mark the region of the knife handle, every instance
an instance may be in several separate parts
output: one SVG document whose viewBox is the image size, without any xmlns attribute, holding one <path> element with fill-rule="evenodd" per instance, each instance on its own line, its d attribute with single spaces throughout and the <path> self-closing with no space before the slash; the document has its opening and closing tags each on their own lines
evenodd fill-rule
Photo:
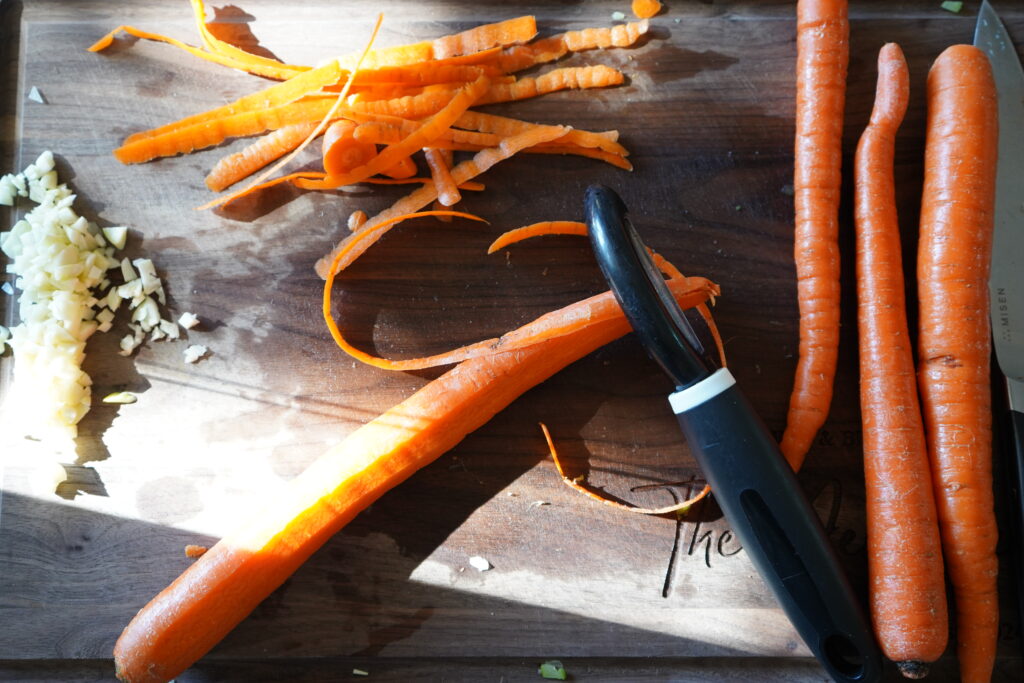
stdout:
<svg viewBox="0 0 1024 683">
<path fill-rule="evenodd" d="M 670 395 L 670 400 L 690 447 L 702 469 L 716 499 L 753 562 L 807 646 L 835 681 L 878 681 L 881 675 L 881 656 L 866 619 L 841 568 L 819 520 L 777 444 L 738 387 L 731 373 L 724 367 L 697 384 Z"/>
<path fill-rule="evenodd" d="M 1024 553 L 1021 549 L 1024 541 L 1024 413 L 1010 409 L 1005 422 L 1005 435 L 1002 441 L 1005 467 L 1005 485 L 1009 492 L 1010 528 L 1007 534 L 1009 547 L 1013 549 L 1011 555 L 1013 578 L 1011 584 L 1015 593 L 1019 620 L 1024 625 Z"/>
</svg>

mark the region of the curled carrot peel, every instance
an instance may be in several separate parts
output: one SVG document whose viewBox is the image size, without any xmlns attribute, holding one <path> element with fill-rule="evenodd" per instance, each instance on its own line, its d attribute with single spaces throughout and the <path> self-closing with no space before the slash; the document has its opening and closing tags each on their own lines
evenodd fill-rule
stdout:
<svg viewBox="0 0 1024 683">
<path fill-rule="evenodd" d="M 657 508 L 649 508 L 641 507 L 609 498 L 597 491 L 584 485 L 580 477 L 572 478 L 567 475 L 562 465 L 549 430 L 544 423 L 539 423 L 548 446 L 552 460 L 561 479 L 569 487 L 593 499 L 617 509 L 635 513 L 651 515 L 659 515 L 677 512 L 685 512 L 696 503 L 705 498 L 711 491 L 710 485 L 705 484 L 698 494 L 676 504 Z"/>
<path fill-rule="evenodd" d="M 573 333 L 580 326 L 622 314 L 610 291 L 579 302 L 577 316 L 565 316 L 562 311 L 546 314 L 532 323 L 500 337 L 485 340 L 429 357 L 395 360 L 373 356 L 354 347 L 343 337 L 331 314 L 331 291 L 334 280 L 333 267 L 325 282 L 323 308 L 324 317 L 333 338 L 341 348 L 355 359 L 378 368 L 403 371 L 423 369 L 533 346 L 550 338 Z M 713 299 L 718 293 L 718 287 L 702 278 L 675 278 L 665 282 L 674 295 L 697 291 L 703 292 L 700 300 L 692 306 L 703 304 L 704 299 Z M 408 216 L 396 217 L 394 221 L 440 213 L 483 220 L 477 217 L 459 212 L 419 212 Z M 362 229 L 354 234 L 347 246 L 348 251 L 353 249 L 357 243 L 370 237 L 369 231 Z M 335 255 L 335 263 L 345 256 L 344 250 Z"/>
<path fill-rule="evenodd" d="M 998 96 L 986 53 L 970 45 L 957 45 L 943 50 L 928 72 L 925 156 L 917 267 L 918 297 L 918 379 L 946 568 L 954 594 L 957 651 L 961 680 L 967 683 L 990 681 L 995 663 L 999 627 L 997 525 L 994 506 L 992 465 L 991 348 L 988 287 L 992 244 L 998 140 Z"/>
<path fill-rule="evenodd" d="M 485 149 L 479 152 L 471 159 L 462 162 L 453 168 L 451 174 L 456 183 L 460 186 L 500 162 L 528 147 L 557 138 L 567 132 L 568 128 L 563 126 L 538 127 L 503 140 L 499 146 Z M 420 188 L 367 221 L 361 230 L 372 231 L 376 240 L 395 224 L 392 218 L 416 212 L 437 199 L 437 188 L 431 183 Z M 348 251 L 345 244 L 354 237 L 350 236 L 338 244 L 330 253 L 319 260 L 316 265 L 316 272 L 325 279 L 330 271 L 336 272 L 355 260 L 373 241 L 361 242 Z M 343 249 L 346 254 L 342 259 L 334 258 Z"/>
<path fill-rule="evenodd" d="M 785 428 L 780 448 L 794 470 L 799 469 L 818 431 L 827 418 L 832 397 L 839 342 L 840 265 L 838 239 L 838 212 L 840 197 L 841 148 L 846 75 L 849 52 L 849 31 L 846 0 L 800 0 L 797 4 L 797 87 L 794 186 L 795 217 L 794 246 L 799 312 L 799 355 Z"/>
<path fill-rule="evenodd" d="M 534 237 L 548 235 L 566 235 L 587 236 L 588 230 L 586 223 L 574 221 L 543 221 L 508 231 L 499 236 L 489 247 L 487 253 L 491 254 L 500 249 L 515 243 Z M 707 326 L 716 346 L 722 367 L 726 367 L 727 363 L 724 345 L 716 324 L 706 304 L 701 303 L 695 307 Z M 685 279 L 684 275 L 669 261 L 653 250 L 647 249 L 654 264 L 668 279 Z"/>
<path fill-rule="evenodd" d="M 459 116 L 474 103 L 486 89 L 489 82 L 486 76 L 481 76 L 461 90 L 459 94 L 449 100 L 445 107 L 425 121 L 417 130 L 396 144 L 390 145 L 364 165 L 358 167 L 347 173 L 336 176 L 329 176 L 322 181 L 300 181 L 296 184 L 305 189 L 332 189 L 345 185 L 351 184 L 391 168 L 414 152 L 430 144 L 432 140 L 444 133 Z"/>
<path fill-rule="evenodd" d="M 361 66 L 362 58 L 349 73 L 345 86 L 339 94 L 331 107 L 324 115 L 321 121 L 303 142 L 290 153 L 255 179 L 245 188 L 226 196 L 211 201 L 204 205 L 196 208 L 200 210 L 209 209 L 233 201 L 262 187 L 265 180 L 289 162 L 307 145 L 322 132 L 342 103 L 347 95 L 350 87 Z M 367 44 L 362 53 L 363 58 L 369 52 L 383 22 L 383 13 L 378 18 Z M 302 182 L 301 177 L 293 182 Z"/>
<path fill-rule="evenodd" d="M 897 133 L 909 101 L 909 72 L 902 52 L 896 44 L 886 44 L 879 53 L 877 94 L 870 121 L 860 140 L 855 157 L 855 216 L 857 251 L 856 269 L 861 410 L 863 427 L 870 612 L 876 637 L 883 651 L 908 678 L 921 678 L 946 649 L 948 635 L 946 588 L 936 507 L 915 375 L 912 344 L 907 324 L 893 161 Z"/>
<path fill-rule="evenodd" d="M 104 50 L 112 44 L 114 36 L 119 32 L 124 32 L 137 38 L 165 43 L 185 51 L 201 59 L 257 75 L 283 80 L 289 79 L 310 69 L 311 67 L 288 65 L 249 53 L 218 39 L 210 34 L 205 23 L 205 8 L 201 0 L 191 0 L 202 41 L 209 51 L 204 50 L 170 37 L 125 25 L 119 26 L 90 46 L 87 51 L 95 52 Z"/>
<path fill-rule="evenodd" d="M 378 153 L 374 144 L 361 141 L 353 135 L 357 125 L 348 119 L 341 119 L 331 124 L 324 134 L 322 150 L 323 165 L 327 175 L 340 175 L 348 172 L 367 163 Z"/>
<path fill-rule="evenodd" d="M 510 245 L 533 237 L 545 235 L 570 235 L 585 236 L 589 233 L 586 223 L 574 221 L 545 221 L 532 224 L 508 231 L 499 236 L 488 248 L 487 253 L 491 254 L 498 250 Z"/>
<path fill-rule="evenodd" d="M 171 37 L 143 30 L 127 25 L 121 25 L 114 29 L 86 49 L 91 52 L 102 51 L 111 45 L 117 33 L 123 32 L 137 38 L 165 43 L 185 51 L 201 59 L 219 64 L 223 66 L 245 70 L 237 61 L 217 53 L 210 53 Z"/>
<path fill-rule="evenodd" d="M 275 60 L 252 54 L 214 36 L 207 27 L 205 3 L 201 0 L 191 0 L 192 5 L 198 29 L 203 43 L 208 51 L 221 55 L 234 61 L 240 69 L 252 74 L 280 80 L 285 80 L 311 68 L 307 66 L 287 65 Z"/>
</svg>

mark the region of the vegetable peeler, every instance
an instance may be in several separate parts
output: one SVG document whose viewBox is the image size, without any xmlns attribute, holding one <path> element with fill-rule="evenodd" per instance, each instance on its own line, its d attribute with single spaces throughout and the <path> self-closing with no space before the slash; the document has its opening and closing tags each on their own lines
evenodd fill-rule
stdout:
<svg viewBox="0 0 1024 683">
<path fill-rule="evenodd" d="M 673 298 L 628 217 L 626 205 L 612 189 L 595 184 L 585 192 L 585 213 L 589 236 L 599 266 L 639 340 L 677 386 L 668 401 L 718 503 L 752 561 L 808 647 L 834 681 L 880 681 L 882 669 L 880 652 L 861 608 L 816 515 L 776 443 L 726 367 L 717 367 Z"/>
</svg>

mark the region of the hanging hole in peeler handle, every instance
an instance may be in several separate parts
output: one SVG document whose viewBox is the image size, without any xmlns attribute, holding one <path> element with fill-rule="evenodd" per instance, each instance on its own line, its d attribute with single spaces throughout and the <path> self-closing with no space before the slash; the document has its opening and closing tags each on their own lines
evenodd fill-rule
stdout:
<svg viewBox="0 0 1024 683">
<path fill-rule="evenodd" d="M 853 680 L 858 680 L 862 678 L 865 672 L 865 660 L 852 641 L 839 634 L 833 634 L 825 639 L 823 646 L 824 653 L 828 660 L 837 671 Z"/>
</svg>

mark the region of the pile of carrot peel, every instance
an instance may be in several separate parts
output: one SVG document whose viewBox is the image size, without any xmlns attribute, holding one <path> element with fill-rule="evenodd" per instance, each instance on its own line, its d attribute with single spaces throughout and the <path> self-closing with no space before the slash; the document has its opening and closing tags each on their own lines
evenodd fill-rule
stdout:
<svg viewBox="0 0 1024 683">
<path fill-rule="evenodd" d="M 200 209 L 222 206 L 251 193 L 285 182 L 306 190 L 330 190 L 359 183 L 410 183 L 421 187 L 388 209 L 359 223 L 359 229 L 381 236 L 397 216 L 416 212 L 433 203 L 435 209 L 450 208 L 461 200 L 461 192 L 480 189 L 474 178 L 494 164 L 518 153 L 580 155 L 630 171 L 629 152 L 618 140 L 618 131 L 582 131 L 566 125 L 544 125 L 476 111 L 471 107 L 521 100 L 561 90 L 611 87 L 625 82 L 621 71 L 603 64 L 552 68 L 535 75 L 519 75 L 526 69 L 547 65 L 572 53 L 635 46 L 649 30 L 647 20 L 566 32 L 538 39 L 535 18 L 523 16 L 412 44 L 375 49 L 327 61 L 318 66 L 294 65 L 250 53 L 216 37 L 209 29 L 203 0 L 190 0 L 202 45 L 198 46 L 129 26 L 119 26 L 89 48 L 98 52 L 110 46 L 119 32 L 168 44 L 214 63 L 280 82 L 216 108 L 153 129 L 132 134 L 113 153 L 122 163 L 132 164 L 207 149 L 232 138 L 256 137 L 247 148 L 216 161 L 205 181 L 210 189 L 220 193 L 248 179 L 250 183 L 205 203 Z M 323 171 L 307 170 L 270 177 L 321 134 Z M 345 241 L 316 264 L 321 277 Z M 277 160 L 273 167 L 253 176 Z M 418 174 L 425 165 L 428 175 Z"/>
</svg>

